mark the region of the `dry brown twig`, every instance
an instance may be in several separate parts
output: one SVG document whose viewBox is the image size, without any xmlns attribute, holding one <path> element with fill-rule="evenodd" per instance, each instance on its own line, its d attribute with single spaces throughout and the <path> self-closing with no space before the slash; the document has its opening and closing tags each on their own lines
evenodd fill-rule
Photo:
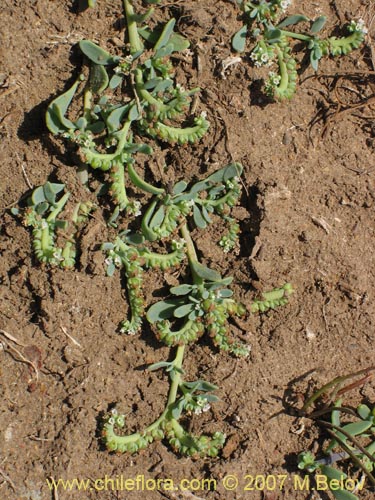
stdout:
<svg viewBox="0 0 375 500">
<path fill-rule="evenodd" d="M 24 356 L 18 349 L 13 346 L 8 342 L 5 341 L 5 343 L 6 347 L 12 351 L 17 354 L 17 355 L 20 359 L 13 358 L 17 361 L 25 363 L 32 367 L 35 372 L 36 379 L 38 382 L 39 376 L 39 371 L 36 365 L 31 361 Z M 18 345 L 18 346 L 25 347 L 25 345 L 12 335 L 7 332 L 3 330 L 0 330 L 0 334 L 6 339 Z"/>
</svg>

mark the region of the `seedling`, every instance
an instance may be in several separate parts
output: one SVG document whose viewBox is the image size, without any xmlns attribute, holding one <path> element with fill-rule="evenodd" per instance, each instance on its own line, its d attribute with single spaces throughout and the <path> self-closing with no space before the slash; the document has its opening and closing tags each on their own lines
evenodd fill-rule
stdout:
<svg viewBox="0 0 375 500">
<path fill-rule="evenodd" d="M 121 234 L 113 244 L 104 244 L 103 249 L 107 251 L 107 273 L 112 275 L 116 267 L 124 267 L 130 308 L 130 318 L 122 323 L 121 331 L 132 335 L 141 328 L 144 311 L 144 300 L 142 292 L 143 267 L 166 269 L 187 260 L 188 268 L 185 281 L 179 285 L 170 288 L 169 297 L 154 304 L 147 310 L 146 319 L 154 326 L 158 339 L 168 346 L 176 348 L 174 361 L 163 361 L 150 366 L 150 370 L 165 369 L 169 375 L 171 385 L 165 409 L 160 417 L 141 433 L 124 435 L 125 416 L 114 409 L 104 418 L 103 438 L 109 450 L 132 453 L 144 448 L 155 439 L 167 439 L 175 451 L 192 456 L 216 456 L 225 441 L 225 435 L 218 431 L 212 436 L 195 436 L 184 429 L 179 420 L 183 413 L 199 414 L 208 410 L 217 397 L 210 393 L 217 388 L 208 382 L 200 380 L 188 383 L 184 378 L 183 357 L 188 345 L 195 343 L 207 331 L 215 346 L 236 356 L 248 356 L 249 346 L 229 338 L 230 325 L 228 321 L 231 316 L 241 316 L 246 314 L 246 307 L 233 298 L 233 293 L 228 287 L 232 281 L 232 277 L 223 277 L 215 270 L 207 267 L 199 261 L 191 233 L 191 227 L 203 230 L 218 217 L 232 224 L 234 220 L 230 215 L 231 208 L 237 203 L 240 192 L 239 178 L 243 168 L 238 164 L 231 164 L 189 187 L 185 181 L 180 181 L 168 192 L 159 189 L 146 210 L 141 223 L 141 234 Z M 292 291 L 291 285 L 287 284 L 282 288 L 263 294 L 264 300 L 257 300 L 250 304 L 250 312 L 262 311 L 286 304 Z M 146 245 L 162 240 L 169 240 L 172 252 L 164 254 L 151 251 Z M 146 192 L 151 192 L 151 186 L 142 181 L 135 184 Z M 235 245 L 235 239 L 226 235 L 221 240 Z M 228 231 L 237 234 L 237 229 Z M 176 238 L 178 231 L 180 239 Z"/>
<path fill-rule="evenodd" d="M 343 406 L 343 399 L 341 395 L 368 380 L 372 368 L 342 377 L 338 377 L 318 391 L 307 401 L 300 413 L 315 420 L 326 429 L 331 438 L 327 445 L 323 450 L 325 457 L 318 459 L 310 452 L 299 453 L 298 462 L 298 468 L 311 473 L 316 472 L 326 477 L 326 482 L 334 497 L 338 500 L 359 500 L 353 492 L 355 485 L 357 490 L 363 489 L 365 475 L 374 486 L 375 479 L 372 473 L 375 463 L 375 407 L 371 408 L 365 404 L 359 404 L 355 410 L 347 406 Z M 347 474 L 333 465 L 344 461 L 351 461 L 351 466 L 363 473 L 361 481 L 349 478 Z M 331 406 L 327 401 L 323 407 L 309 414 L 305 413 L 314 403 L 318 403 L 333 389 L 330 400 L 340 395 Z M 341 387 L 349 379 L 356 378 L 361 375 L 365 375 L 365 377 L 346 387 Z M 330 414 L 330 421 L 325 421 L 318 418 L 326 414 Z"/>
<path fill-rule="evenodd" d="M 83 72 L 67 91 L 52 101 L 47 110 L 46 120 L 49 130 L 55 135 L 59 135 L 76 145 L 79 157 L 83 164 L 93 168 L 110 172 L 110 192 L 119 209 L 134 213 L 136 209 L 127 196 L 124 174 L 134 161 L 133 155 L 138 152 L 148 154 L 152 154 L 152 148 L 144 143 L 134 141 L 136 136 L 142 141 L 147 137 L 173 144 L 184 144 L 197 142 L 205 133 L 210 125 L 203 114 L 194 118 L 191 125 L 183 126 L 186 121 L 191 98 L 199 89 L 186 90 L 174 80 L 174 68 L 171 62 L 174 54 L 188 49 L 189 43 L 184 37 L 174 31 L 175 19 L 170 19 L 162 29 L 156 27 L 153 31 L 144 23 L 152 14 L 152 8 L 142 15 L 135 14 L 131 0 L 122 0 L 126 16 L 128 41 L 120 55 L 113 55 L 89 40 L 82 40 L 78 45 L 89 67 L 88 77 Z M 83 99 L 81 111 L 74 117 L 70 111 L 72 101 L 83 85 Z"/>
<path fill-rule="evenodd" d="M 338 38 L 333 36 L 320 39 L 319 34 L 326 22 L 326 16 L 321 16 L 314 20 L 300 14 L 291 15 L 281 20 L 291 2 L 290 0 L 261 0 L 252 2 L 245 0 L 236 0 L 242 10 L 244 24 L 232 39 L 232 48 L 239 53 L 245 51 L 247 38 L 251 39 L 255 44 L 251 50 L 250 58 L 256 67 L 264 66 L 271 67 L 276 65 L 277 69 L 269 73 L 264 89 L 267 95 L 278 100 L 291 99 L 295 93 L 298 76 L 297 71 L 297 64 L 294 54 L 293 40 L 297 40 L 305 44 L 305 49 L 309 54 L 310 63 L 313 69 L 317 72 L 320 59 L 324 56 L 338 56 L 347 54 L 361 45 L 367 32 L 363 20 L 351 21 L 347 27 L 348 36 Z M 304 26 L 309 26 L 302 33 L 290 31 L 290 27 L 295 26 L 300 23 L 304 23 Z"/>
</svg>

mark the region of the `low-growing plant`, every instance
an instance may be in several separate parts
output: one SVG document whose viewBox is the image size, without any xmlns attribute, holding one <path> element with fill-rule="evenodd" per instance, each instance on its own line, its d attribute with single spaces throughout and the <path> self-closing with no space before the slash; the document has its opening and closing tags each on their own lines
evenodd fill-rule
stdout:
<svg viewBox="0 0 375 500">
<path fill-rule="evenodd" d="M 90 201 L 76 203 L 70 213 L 66 214 L 69 219 L 61 219 L 61 214 L 65 211 L 70 195 L 69 191 L 61 196 L 65 189 L 65 184 L 46 182 L 45 184 L 36 188 L 28 199 L 28 205 L 23 214 L 23 222 L 25 226 L 32 227 L 33 243 L 33 247 L 35 255 L 40 262 L 48 264 L 52 266 L 59 266 L 63 268 L 73 268 L 76 263 L 76 234 L 80 228 L 86 221 L 91 212 L 97 207 Z M 18 208 L 11 211 L 15 215 L 19 214 Z"/>
<path fill-rule="evenodd" d="M 134 213 L 138 209 L 129 201 L 126 190 L 125 173 L 132 175 L 131 166 L 134 162 L 134 153 L 152 154 L 152 148 L 142 142 L 135 142 L 135 137 L 143 140 L 148 137 L 173 144 L 183 144 L 196 142 L 205 134 L 209 126 L 204 113 L 194 118 L 190 126 L 185 124 L 191 98 L 199 89 L 186 90 L 174 80 L 174 68 L 171 61 L 173 55 L 188 48 L 190 43 L 182 36 L 174 32 L 175 18 L 170 19 L 164 27 L 151 30 L 145 23 L 153 11 L 152 7 L 143 15 L 135 14 L 131 0 L 122 0 L 126 16 L 128 41 L 119 55 L 113 55 L 89 40 L 83 40 L 78 44 L 89 66 L 88 76 L 82 73 L 68 90 L 51 102 L 47 110 L 46 120 L 49 131 L 75 144 L 80 161 L 87 166 L 104 171 L 109 171 L 110 183 L 110 192 L 119 209 Z M 73 116 L 69 111 L 73 99 L 79 92 L 82 85 L 82 108 Z"/>
<path fill-rule="evenodd" d="M 233 298 L 233 293 L 228 287 L 232 281 L 232 277 L 222 277 L 216 270 L 206 267 L 198 257 L 191 233 L 191 228 L 204 229 L 217 217 L 234 224 L 229 210 L 237 203 L 240 192 L 239 178 L 243 168 L 238 164 L 231 164 L 189 187 L 185 181 L 180 181 L 168 192 L 161 192 L 152 199 L 142 219 L 141 232 L 137 234 L 124 233 L 119 235 L 114 243 L 105 243 L 102 248 L 107 252 L 107 271 L 111 276 L 117 266 L 124 269 L 130 308 L 130 318 L 122 323 L 120 330 L 132 335 L 141 328 L 145 305 L 142 290 L 144 268 L 159 268 L 163 270 L 187 260 L 188 268 L 184 282 L 170 288 L 168 298 L 157 302 L 147 309 L 146 318 L 153 325 L 158 339 L 167 346 L 176 348 L 174 361 L 162 361 L 149 367 L 150 370 L 165 369 L 169 375 L 171 385 L 165 409 L 160 417 L 143 431 L 124 436 L 125 416 L 114 409 L 104 418 L 103 438 L 109 450 L 134 452 L 145 447 L 155 439 L 166 438 L 174 449 L 184 454 L 202 456 L 216 456 L 226 437 L 219 431 L 212 436 L 194 436 L 183 428 L 179 420 L 183 413 L 203 413 L 218 398 L 211 392 L 217 388 L 204 380 L 188 382 L 184 379 L 183 358 L 188 345 L 195 343 L 207 331 L 215 346 L 236 356 L 246 356 L 250 353 L 247 345 L 230 338 L 228 321 L 231 316 L 241 316 L 247 314 L 247 308 Z M 257 300 L 250 304 L 249 312 L 263 311 L 286 304 L 292 291 L 291 285 L 287 284 L 282 288 L 263 294 L 263 300 Z M 147 248 L 147 242 L 169 241 L 171 253 L 156 253 Z M 230 242 L 230 248 L 236 244 L 233 236 L 224 236 L 221 241 Z M 149 187 L 143 184 L 142 188 L 150 192 Z M 177 231 L 181 239 L 176 239 Z"/>
<path fill-rule="evenodd" d="M 233 36 L 232 46 L 235 51 L 242 52 L 246 49 L 246 42 L 249 37 L 254 44 L 251 49 L 250 58 L 255 66 L 277 67 L 276 71 L 271 71 L 263 89 L 267 95 L 278 100 L 291 99 L 295 93 L 298 76 L 297 69 L 297 63 L 294 54 L 296 48 L 292 41 L 296 40 L 304 44 L 305 50 L 309 53 L 309 57 L 312 68 L 317 72 L 320 59 L 325 56 L 338 56 L 347 54 L 361 45 L 367 32 L 363 20 L 351 21 L 347 27 L 348 35 L 344 37 L 333 36 L 322 38 L 319 35 L 327 20 L 324 15 L 312 20 L 301 14 L 296 14 L 282 18 L 292 1 L 288 0 L 262 0 L 256 1 L 236 0 L 243 12 L 243 27 Z M 302 32 L 290 31 L 291 27 L 303 22 L 308 28 Z"/>
<path fill-rule="evenodd" d="M 338 500 L 359 500 L 353 492 L 355 484 L 361 490 L 366 476 L 374 487 L 375 479 L 372 473 L 375 465 L 375 407 L 370 407 L 365 404 L 360 404 L 355 408 L 343 405 L 343 395 L 348 391 L 361 385 L 368 380 L 370 374 L 375 368 L 369 368 L 352 374 L 336 378 L 314 393 L 305 404 L 300 413 L 304 416 L 311 418 L 324 428 L 331 438 L 321 452 L 326 456 L 319 458 L 309 451 L 300 453 L 298 459 L 298 468 L 311 473 L 316 472 L 326 477 L 326 482 L 334 497 Z M 346 462 L 346 469 L 350 469 L 347 464 L 350 460 L 351 473 L 359 472 L 363 473 L 362 479 L 356 481 L 336 465 L 342 462 Z M 360 375 L 362 378 L 348 385 L 343 387 L 348 380 L 357 379 Z M 328 414 L 331 418 L 327 421 L 320 418 Z M 311 413 L 306 412 L 315 404 L 316 406 Z"/>
<path fill-rule="evenodd" d="M 102 249 L 106 254 L 107 275 L 111 276 L 118 267 L 124 273 L 128 303 L 128 317 L 120 324 L 120 331 L 132 335 L 140 331 L 146 317 L 160 342 L 175 350 L 172 361 L 166 360 L 150 366 L 150 370 L 165 369 L 170 378 L 170 387 L 165 409 L 158 419 L 141 432 L 128 435 L 124 433 L 125 417 L 114 408 L 104 417 L 102 428 L 103 440 L 109 450 L 133 453 L 144 448 L 155 439 L 166 438 L 175 451 L 192 456 L 216 456 L 224 443 L 225 435 L 219 431 L 210 436 L 194 436 L 183 427 L 180 420 L 181 415 L 207 411 L 218 398 L 213 392 L 217 387 L 204 380 L 188 381 L 182 368 L 185 351 L 206 332 L 216 347 L 236 356 L 246 356 L 250 353 L 247 345 L 232 338 L 230 331 L 230 317 L 261 312 L 286 304 L 293 290 L 290 283 L 267 293 L 247 306 L 235 300 L 229 286 L 233 279 L 205 265 L 195 247 L 192 230 L 207 230 L 208 225 L 220 221 L 228 230 L 217 243 L 226 254 L 238 245 L 239 226 L 230 209 L 238 203 L 241 190 L 242 165 L 233 163 L 195 182 L 190 178 L 165 186 L 147 180 L 136 164 L 136 153 L 154 154 L 146 139 L 156 148 L 159 141 L 180 145 L 197 142 L 210 127 L 203 113 L 194 119 L 194 124 L 185 124 L 191 97 L 200 89 L 185 90 L 174 80 L 173 54 L 189 48 L 189 41 L 173 31 L 176 20 L 171 19 L 165 25 L 151 30 L 145 23 L 152 13 L 152 9 L 141 15 L 135 13 L 131 0 L 122 0 L 126 16 L 128 41 L 122 54 L 111 54 L 91 41 L 83 39 L 79 46 L 89 65 L 88 75 L 81 74 L 69 89 L 50 103 L 45 117 L 49 131 L 75 145 L 80 167 L 89 175 L 91 168 L 109 173 L 109 192 L 117 208 L 107 221 L 112 228 L 122 225 L 113 241 L 103 244 Z M 48 183 L 33 190 L 25 216 L 25 223 L 33 228 L 33 244 L 37 258 L 44 263 L 68 268 L 74 265 L 74 237 L 65 220 L 65 211 L 69 196 L 64 185 Z M 178 265 L 184 278 L 180 284 L 170 288 L 168 296 L 152 305 L 146 304 L 143 291 L 144 271 L 149 268 L 165 270 Z M 79 203 L 70 218 L 74 228 L 86 218 L 93 205 Z M 63 247 L 57 244 L 64 236 L 55 234 L 56 229 L 67 230 L 69 235 Z M 127 188 L 130 184 L 137 195 L 141 192 L 142 197 L 128 197 Z M 76 102 L 72 107 L 73 99 L 82 94 L 81 110 Z M 118 223 L 117 219 L 121 210 L 127 215 Z"/>
</svg>

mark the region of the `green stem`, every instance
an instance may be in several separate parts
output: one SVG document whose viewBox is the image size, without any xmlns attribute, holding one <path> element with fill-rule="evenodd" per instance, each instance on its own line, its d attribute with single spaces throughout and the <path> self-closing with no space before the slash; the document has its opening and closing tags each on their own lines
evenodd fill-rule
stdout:
<svg viewBox="0 0 375 500">
<path fill-rule="evenodd" d="M 130 45 L 130 50 L 131 54 L 135 54 L 135 53 L 143 51 L 143 45 L 139 35 L 137 25 L 135 19 L 135 14 L 131 0 L 123 0 L 123 4 L 126 16 L 127 26 Z"/>
<path fill-rule="evenodd" d="M 54 222 L 57 216 L 63 209 L 67 201 L 70 196 L 70 193 L 66 193 L 60 200 L 56 205 L 54 209 L 47 218 L 46 221 L 49 222 Z"/>
<path fill-rule="evenodd" d="M 142 71 L 139 69 L 135 69 L 134 74 L 135 86 L 137 94 L 149 104 L 154 107 L 160 112 L 165 111 L 169 108 L 154 97 L 145 89 L 143 87 L 144 84 L 142 76 Z"/>
<path fill-rule="evenodd" d="M 277 50 L 278 64 L 279 66 L 281 79 L 278 87 L 282 93 L 287 87 L 289 81 L 289 77 L 285 61 L 284 60 L 284 55 L 282 50 L 278 48 Z"/>
<path fill-rule="evenodd" d="M 165 194 L 165 189 L 161 188 L 158 188 L 148 183 L 138 175 L 133 166 L 130 162 L 127 166 L 129 176 L 132 181 L 136 186 L 144 191 L 157 195 L 161 195 Z"/>
<path fill-rule="evenodd" d="M 313 37 L 306 35 L 301 34 L 288 31 L 284 30 L 280 30 L 281 32 L 281 36 L 285 36 L 296 39 L 301 40 L 307 42 L 313 40 Z"/>
<path fill-rule="evenodd" d="M 107 153 L 109 154 L 102 153 L 98 153 L 95 151 L 90 150 L 91 153 L 96 157 L 101 159 L 102 160 L 113 160 L 118 155 L 121 153 L 125 146 L 128 132 L 131 124 L 131 121 L 126 121 L 119 133 L 120 137 L 117 147 L 114 153 Z"/>
<path fill-rule="evenodd" d="M 84 117 L 87 121 L 89 124 L 91 120 L 92 94 L 92 92 L 88 89 L 87 88 L 84 92 L 84 105 L 83 103 L 84 111 Z"/>
<path fill-rule="evenodd" d="M 186 346 L 182 345 L 178 346 L 174 362 L 174 366 L 178 370 L 174 370 L 170 389 L 168 398 L 167 407 L 168 407 L 176 401 L 177 394 L 178 390 L 181 380 L 181 375 L 182 365 L 185 347 Z"/>
<path fill-rule="evenodd" d="M 186 223 L 184 223 L 180 228 L 180 232 L 186 243 L 186 246 L 188 258 L 190 264 L 199 263 L 198 259 L 194 245 L 193 241 L 190 235 L 190 231 L 189 231 Z"/>
</svg>

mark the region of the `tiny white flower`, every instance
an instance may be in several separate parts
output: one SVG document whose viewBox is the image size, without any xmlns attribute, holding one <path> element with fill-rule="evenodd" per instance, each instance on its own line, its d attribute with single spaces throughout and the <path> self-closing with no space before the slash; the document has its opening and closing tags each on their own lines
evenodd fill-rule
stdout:
<svg viewBox="0 0 375 500">
<path fill-rule="evenodd" d="M 361 17 L 357 22 L 357 27 L 358 31 L 360 31 L 365 34 L 369 33 L 368 32 L 368 29 L 366 28 L 364 20 Z"/>
</svg>

